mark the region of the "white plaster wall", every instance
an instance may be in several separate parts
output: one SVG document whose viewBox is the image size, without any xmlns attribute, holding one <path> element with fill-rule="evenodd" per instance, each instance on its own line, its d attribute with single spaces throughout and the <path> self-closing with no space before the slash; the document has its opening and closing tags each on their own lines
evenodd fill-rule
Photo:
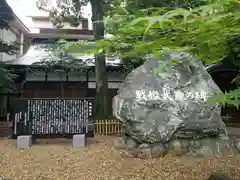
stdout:
<svg viewBox="0 0 240 180">
<path fill-rule="evenodd" d="M 35 73 L 31 72 L 27 72 L 26 77 L 26 81 L 45 81 L 45 73 L 43 72 L 33 72 Z"/>
<path fill-rule="evenodd" d="M 119 89 L 119 88 L 121 84 L 120 82 L 108 82 L 108 89 Z M 89 82 L 88 84 L 88 88 L 91 89 L 95 89 L 96 87 L 96 82 Z"/>
<path fill-rule="evenodd" d="M 108 81 L 123 81 L 125 78 L 124 74 L 120 72 L 109 72 L 108 75 Z M 89 81 L 96 81 L 96 78 L 95 73 L 91 72 L 90 74 L 89 72 Z"/>
<path fill-rule="evenodd" d="M 47 80 L 50 81 L 65 81 L 66 79 L 66 75 L 67 74 L 63 73 L 50 72 L 49 74 L 48 72 L 48 76 Z"/>
<path fill-rule="evenodd" d="M 113 72 L 108 74 L 109 79 L 107 80 L 111 82 L 108 83 L 108 85 L 110 89 L 118 89 L 121 83 L 121 82 L 118 81 L 123 81 L 124 79 L 124 75 L 121 73 Z M 43 72 L 28 72 L 26 78 L 27 81 L 45 81 L 45 73 Z M 86 73 L 76 72 L 72 72 L 68 73 L 68 81 L 85 81 L 87 80 L 86 75 Z M 61 81 L 61 77 L 60 76 L 62 73 L 50 72 L 52 73 L 48 73 L 48 81 Z M 89 81 L 94 81 L 88 83 L 89 88 L 96 88 L 96 82 L 94 74 L 91 75 L 93 75 L 90 79 L 89 77 Z M 62 81 L 66 81 L 66 77 L 63 73 L 62 78 Z M 115 81 L 117 82 L 114 82 Z"/>
<path fill-rule="evenodd" d="M 86 73 L 76 72 L 69 72 L 68 75 L 68 81 L 86 81 L 87 80 L 86 77 Z"/>
<path fill-rule="evenodd" d="M 43 72 L 31 72 L 31 71 L 27 73 L 26 80 L 29 81 L 45 81 L 45 73 Z M 48 81 L 66 81 L 66 74 L 62 72 L 49 72 L 48 75 Z M 68 73 L 68 81 L 86 81 L 86 73 L 75 72 L 72 72 Z"/>
</svg>

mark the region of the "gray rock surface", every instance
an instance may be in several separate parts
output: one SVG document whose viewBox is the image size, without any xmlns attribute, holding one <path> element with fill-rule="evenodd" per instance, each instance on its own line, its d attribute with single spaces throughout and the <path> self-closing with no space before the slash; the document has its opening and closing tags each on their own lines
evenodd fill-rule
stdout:
<svg viewBox="0 0 240 180">
<path fill-rule="evenodd" d="M 239 139 L 236 143 L 236 148 L 240 153 L 240 141 Z"/>
<path fill-rule="evenodd" d="M 125 151 L 121 154 L 125 157 L 136 157 L 144 159 L 150 157 L 161 157 L 169 153 L 173 153 L 177 155 L 190 155 L 196 157 L 207 157 L 225 153 L 229 153 L 232 146 L 228 138 L 225 125 L 221 119 L 220 108 L 218 105 L 212 105 L 207 102 L 207 97 L 217 93 L 221 93 L 221 91 L 204 68 L 202 63 L 193 59 L 188 53 L 172 53 L 163 55 L 158 59 L 149 59 L 141 66 L 136 69 L 128 75 L 125 81 L 119 89 L 118 93 L 113 100 L 113 113 L 116 118 L 122 121 L 125 146 Z"/>
<path fill-rule="evenodd" d="M 137 144 L 136 141 L 135 141 L 131 138 L 126 138 L 125 142 L 126 146 L 128 149 L 132 149 L 136 148 Z"/>
<path fill-rule="evenodd" d="M 177 140 L 173 140 L 169 142 L 169 151 L 177 155 L 181 155 L 187 153 L 189 149 L 190 145 L 190 142 L 186 140 L 182 140 L 176 139 Z"/>
<path fill-rule="evenodd" d="M 149 59 L 141 66 L 136 69 L 127 76 L 126 80 L 119 89 L 117 96 L 114 97 L 113 104 L 113 110 L 114 116 L 123 122 L 124 133 L 139 143 L 166 143 L 173 137 L 177 138 L 196 139 L 212 136 L 217 136 L 220 134 L 226 134 L 226 129 L 224 124 L 221 119 L 220 112 L 220 107 L 216 105 L 211 105 L 206 102 L 206 98 L 213 94 L 221 92 L 210 76 L 206 71 L 202 63 L 193 59 L 188 53 L 172 53 L 163 55 L 158 59 Z"/>
<path fill-rule="evenodd" d="M 122 149 L 126 147 L 125 145 L 125 141 L 124 138 L 120 137 L 119 137 L 115 139 L 114 142 L 114 147 L 118 149 Z"/>
<path fill-rule="evenodd" d="M 156 145 L 152 145 L 151 150 L 151 157 L 154 158 L 162 157 L 166 155 L 167 154 L 167 150 L 165 146 L 161 144 L 154 144 Z"/>
</svg>

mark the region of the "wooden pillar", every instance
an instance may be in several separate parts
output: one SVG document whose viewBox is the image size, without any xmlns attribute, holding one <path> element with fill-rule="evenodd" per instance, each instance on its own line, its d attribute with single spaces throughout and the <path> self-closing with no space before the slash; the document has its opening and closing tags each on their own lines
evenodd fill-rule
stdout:
<svg viewBox="0 0 240 180">
<path fill-rule="evenodd" d="M 45 81 L 49 80 L 48 79 L 48 70 L 45 69 L 44 71 L 45 73 Z"/>
<path fill-rule="evenodd" d="M 70 81 L 69 80 L 69 73 L 68 75 L 69 71 L 70 70 L 66 69 L 66 82 Z"/>
<path fill-rule="evenodd" d="M 21 86 L 20 93 L 21 94 L 20 97 L 23 98 L 24 98 L 24 93 L 26 81 L 25 80 L 21 82 Z"/>
<path fill-rule="evenodd" d="M 86 96 L 89 97 L 89 92 L 88 94 L 89 88 L 88 89 L 89 78 L 89 70 L 87 68 L 86 73 Z"/>
</svg>

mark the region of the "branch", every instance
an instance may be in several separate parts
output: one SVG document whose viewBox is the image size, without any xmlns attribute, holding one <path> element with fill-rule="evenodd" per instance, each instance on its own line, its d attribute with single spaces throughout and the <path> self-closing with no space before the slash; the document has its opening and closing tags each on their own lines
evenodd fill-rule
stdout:
<svg viewBox="0 0 240 180">
<path fill-rule="evenodd" d="M 63 28 L 64 25 L 63 24 L 64 21 L 69 22 L 73 27 L 77 27 L 82 19 L 82 8 L 87 5 L 88 1 L 89 0 L 56 0 L 56 4 L 52 4 L 48 1 L 50 0 L 37 0 L 36 3 L 37 6 L 39 10 L 43 11 L 48 12 L 52 22 L 55 27 L 59 28 Z"/>
</svg>

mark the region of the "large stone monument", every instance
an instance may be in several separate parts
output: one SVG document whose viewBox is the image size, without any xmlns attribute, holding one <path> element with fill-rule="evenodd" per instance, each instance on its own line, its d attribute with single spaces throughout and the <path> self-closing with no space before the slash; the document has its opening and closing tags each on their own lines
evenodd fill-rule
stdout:
<svg viewBox="0 0 240 180">
<path fill-rule="evenodd" d="M 127 156 L 143 158 L 150 157 L 159 157 L 171 152 L 179 155 L 210 156 L 224 152 L 229 152 L 229 140 L 227 136 L 225 124 L 222 122 L 220 113 L 221 109 L 218 105 L 212 105 L 207 102 L 207 97 L 217 93 L 221 93 L 221 91 L 204 68 L 204 65 L 199 61 L 193 59 L 190 54 L 177 52 L 162 55 L 159 59 L 149 59 L 144 64 L 133 71 L 127 76 L 125 81 L 119 89 L 117 94 L 113 100 L 113 115 L 123 123 L 123 137 L 116 142 L 118 146 L 122 145 L 125 150 L 124 152 Z"/>
</svg>

